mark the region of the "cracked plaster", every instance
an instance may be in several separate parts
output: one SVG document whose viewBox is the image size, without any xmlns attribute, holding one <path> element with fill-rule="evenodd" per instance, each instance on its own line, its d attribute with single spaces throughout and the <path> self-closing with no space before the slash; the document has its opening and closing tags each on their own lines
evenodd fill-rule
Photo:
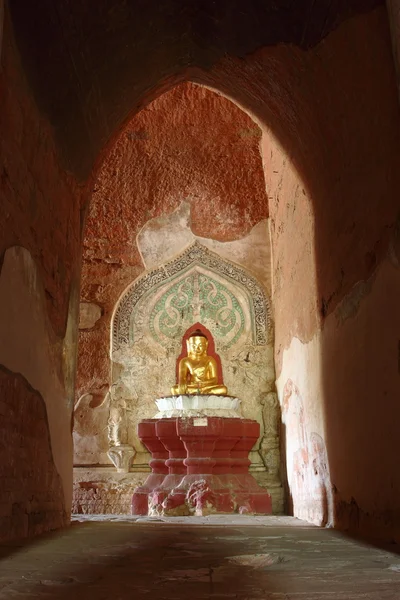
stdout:
<svg viewBox="0 0 400 600">
<path fill-rule="evenodd" d="M 59 359 L 62 347 L 63 340 L 56 337 L 47 316 L 43 285 L 38 274 L 38 269 L 29 251 L 21 247 L 12 247 L 6 251 L 0 275 L 0 312 L 3 317 L 0 321 L 0 363 L 15 373 L 21 373 L 31 386 L 40 393 L 46 405 L 53 458 L 58 472 L 62 479 L 67 510 L 71 503 L 72 487 L 72 479 L 71 475 L 72 439 L 70 428 L 71 415 L 70 400 L 66 392 L 62 369 Z"/>
</svg>

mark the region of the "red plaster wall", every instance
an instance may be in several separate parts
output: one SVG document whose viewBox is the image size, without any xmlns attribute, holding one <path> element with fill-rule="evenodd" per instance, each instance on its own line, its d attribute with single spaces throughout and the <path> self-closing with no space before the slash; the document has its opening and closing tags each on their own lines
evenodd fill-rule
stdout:
<svg viewBox="0 0 400 600">
<path fill-rule="evenodd" d="M 266 135 L 262 141 L 270 208 L 274 269 L 274 301 L 276 325 L 276 368 L 288 384 L 292 377 L 291 366 L 286 366 L 284 353 L 295 335 L 303 344 L 297 362 L 307 364 L 309 384 L 297 392 L 303 398 L 305 415 L 321 414 L 319 429 L 325 432 L 318 462 L 324 465 L 327 455 L 331 482 L 327 487 L 333 499 L 332 518 L 336 527 L 384 537 L 400 537 L 399 498 L 400 479 L 395 463 L 400 384 L 397 365 L 397 318 L 393 303 L 399 292 L 399 270 L 387 264 L 391 255 L 399 210 L 400 163 L 399 112 L 386 15 L 379 11 L 368 17 L 344 24 L 314 51 L 299 57 L 302 75 L 301 84 L 311 104 L 301 107 L 309 131 L 301 134 L 304 156 L 303 166 L 293 164 L 277 142 Z M 296 514 L 311 514 L 316 522 L 326 522 L 326 502 L 308 486 L 298 472 L 298 489 L 291 490 L 302 510 Z M 308 344 L 317 340 L 320 345 L 318 363 L 307 362 Z M 309 440 L 314 433 L 307 420 L 301 426 Z M 366 292 L 359 296 L 357 286 L 366 282 Z M 340 316 L 343 312 L 352 315 L 344 320 Z M 313 165 L 305 172 L 305 162 Z"/>
<path fill-rule="evenodd" d="M 41 117 L 25 81 L 13 40 L 9 21 L 6 17 L 1 60 L 0 79 L 0 199 L 1 207 L 0 232 L 0 268 L 5 249 L 18 244 L 28 249 L 36 261 L 46 291 L 47 309 L 52 328 L 49 338 L 59 341 L 55 361 L 61 376 L 74 362 L 74 347 L 63 356 L 62 343 L 66 330 L 71 290 L 79 285 L 80 224 L 79 217 L 80 191 L 73 178 L 60 167 L 51 129 L 46 120 Z M 66 524 L 66 507 L 70 500 L 64 498 L 60 479 L 54 467 L 49 439 L 49 429 L 44 402 L 37 392 L 33 391 L 22 375 L 11 373 L 1 367 L 1 464 L 0 483 L 1 505 L 0 539 L 31 535 Z M 70 391 L 66 380 L 66 400 Z M 0 344 L 6 345 L 8 340 L 2 339 Z M 70 422 L 63 424 L 69 431 Z M 38 340 L 38 345 L 46 340 Z"/>
<path fill-rule="evenodd" d="M 391 307 L 388 300 L 397 287 L 395 270 L 390 271 L 391 284 L 385 283 L 387 292 L 371 300 L 371 316 L 376 322 L 373 335 L 369 335 L 368 323 L 361 320 L 354 329 L 349 322 L 333 324 L 336 313 L 358 282 L 370 279 L 382 265 L 389 250 L 399 209 L 400 165 L 399 113 L 386 10 L 382 8 L 348 21 L 308 52 L 291 46 L 266 47 L 241 60 L 227 56 L 207 71 L 191 69 L 190 77 L 231 97 L 253 115 L 264 128 L 263 156 L 272 228 L 277 372 L 291 380 L 290 364 L 285 372 L 284 353 L 295 337 L 302 341 L 304 353 L 316 336 L 320 339 L 319 371 L 308 365 L 309 386 L 298 390 L 306 415 L 319 414 L 318 430 L 324 432 L 313 450 L 324 453 L 312 459 L 324 465 L 324 488 L 333 493 L 333 514 L 335 526 L 359 528 L 385 536 L 399 528 L 398 470 L 390 457 L 396 456 L 397 440 L 394 424 L 398 422 L 399 381 L 394 358 L 397 354 Z M 316 499 L 309 489 L 303 488 L 300 500 L 305 511 L 323 522 L 329 519 L 321 502 L 322 494 Z M 308 440 L 317 439 L 306 419 L 302 425 Z M 371 446 L 375 454 L 373 474 L 367 476 Z M 372 352 L 361 351 L 367 340 Z M 371 373 L 376 373 L 376 382 L 370 386 Z M 388 384 L 378 385 L 381 375 Z M 319 392 L 309 397 L 316 386 Z"/>
<path fill-rule="evenodd" d="M 12 373 L 0 367 L 0 454 L 1 458 L 0 471 L 0 540 L 5 540 L 32 536 L 67 525 L 68 519 L 65 509 L 65 500 L 60 476 L 57 472 L 53 461 L 45 403 L 41 397 L 21 375 Z"/>
<path fill-rule="evenodd" d="M 3 42 L 2 69 L 0 73 L 0 132 L 0 189 L 3 217 L 0 221 L 0 253 L 12 245 L 19 245 L 27 248 L 36 259 L 45 285 L 49 316 L 56 333 L 61 337 L 65 334 L 69 297 L 65 292 L 70 288 L 74 273 L 78 271 L 75 263 L 80 247 L 79 205 L 81 192 L 72 176 L 60 167 L 51 129 L 46 120 L 39 115 L 24 79 L 6 22 L 5 38 Z"/>
<path fill-rule="evenodd" d="M 394 83 L 394 73 L 386 10 L 379 9 L 366 16 L 350 19 L 312 50 L 304 51 L 286 46 L 265 48 L 242 61 L 227 57 L 207 73 L 196 73 L 198 79 L 233 97 L 264 125 L 267 136 L 263 153 L 271 219 L 275 227 L 274 255 L 278 260 L 281 252 L 288 252 L 288 264 L 301 263 L 294 276 L 309 279 L 309 264 L 300 258 L 308 241 L 302 228 L 305 222 L 315 221 L 315 249 L 318 265 L 318 301 L 325 315 L 332 311 L 339 300 L 361 276 L 371 274 L 380 252 L 372 248 L 383 230 L 394 221 L 398 208 L 394 191 L 398 187 L 399 132 L 396 126 L 399 111 Z M 309 318 L 287 318 L 282 325 L 287 344 L 293 334 L 293 323 L 298 321 L 300 339 L 309 339 L 315 329 L 314 300 L 311 294 L 306 301 Z M 293 295 L 289 305 L 295 307 Z"/>
<path fill-rule="evenodd" d="M 321 335 L 322 372 L 317 375 L 310 367 L 310 380 L 322 374 L 321 395 L 312 400 L 323 408 L 326 437 L 315 447 L 326 447 L 335 501 L 335 525 L 359 529 L 363 520 L 367 529 L 385 533 L 387 538 L 399 526 L 397 438 L 399 384 L 398 371 L 398 345 L 394 344 L 397 322 L 391 318 L 396 308 L 390 301 L 397 292 L 398 269 L 386 269 L 384 288 L 370 302 L 370 318 L 375 320 L 372 335 L 366 321 L 350 327 L 350 319 L 333 327 L 329 319 L 358 282 L 375 276 L 395 242 L 394 227 L 399 208 L 399 117 L 386 11 L 383 7 L 373 12 L 347 21 L 315 47 L 306 51 L 290 45 L 268 46 L 250 55 L 237 49 L 240 59 L 221 53 L 225 57 L 214 61 L 198 50 L 198 64 L 208 70 L 191 69 L 190 76 L 234 98 L 274 134 L 284 148 L 284 154 L 276 141 L 266 143 L 264 157 L 273 226 L 277 360 L 280 373 L 285 369 L 283 353 L 295 335 L 306 345 L 317 335 Z M 34 106 L 18 66 L 6 22 L 0 90 L 0 186 L 3 214 L 1 236 L 2 251 L 12 243 L 27 247 L 40 265 L 48 296 L 48 310 L 57 335 L 63 336 L 67 317 L 68 291 L 73 283 L 73 262 L 79 254 L 79 228 L 76 191 L 72 180 L 59 166 L 50 128 Z M 119 291 L 142 270 L 132 241 L 127 255 L 121 254 L 127 267 L 122 277 L 113 247 L 107 238 L 91 253 L 87 251 L 82 298 L 110 304 L 114 286 Z M 182 67 L 149 68 L 131 95 L 117 85 L 119 95 L 135 107 L 143 100 L 144 89 L 150 96 L 157 81 L 166 84 L 166 77 Z M 161 209 L 155 186 L 147 194 L 153 200 L 147 205 L 142 194 L 136 195 L 138 227 Z M 112 204 L 98 222 L 114 221 L 115 238 L 127 240 L 125 213 L 118 214 L 118 204 Z M 109 190 L 113 190 L 118 173 L 118 155 L 110 153 L 110 169 Z M 198 193 L 201 180 L 193 174 L 196 187 L 190 188 L 191 180 L 182 178 L 181 194 Z M 84 146 L 90 143 L 75 136 L 70 148 L 81 148 L 86 167 L 96 143 L 85 156 Z M 307 399 L 307 389 L 298 389 L 306 411 L 314 406 Z M 88 336 L 86 353 L 95 359 L 95 342 Z M 13 404 L 24 406 L 25 389 L 19 389 Z M 135 128 L 133 143 L 149 144 Z M 310 506 L 314 500 L 306 488 L 301 501 Z M 11 462 L 17 448 L 9 445 L 5 460 Z M 104 372 L 93 377 L 100 386 L 107 380 Z M 169 159 L 179 165 L 179 146 Z M 105 141 L 106 126 L 93 137 Z M 64 118 L 63 135 L 69 134 L 71 124 Z M 71 84 L 57 64 L 60 81 Z M 107 261 L 95 253 L 107 248 Z M 92 78 L 81 78 L 91 92 Z M 169 210 L 180 200 L 171 196 Z M 243 222 L 249 227 L 253 217 L 251 213 Z M 97 113 L 102 104 L 94 93 Z M 280 167 L 270 173 L 268 167 L 274 164 Z M 90 121 L 90 103 L 85 124 Z M 80 59 L 86 70 L 85 54 Z M 121 109 L 117 121 L 125 117 Z M 19 457 L 16 468 L 23 468 Z"/>
<path fill-rule="evenodd" d="M 77 394 L 78 399 L 83 393 L 103 394 L 109 382 L 109 344 L 111 312 L 124 288 L 144 270 L 136 244 L 136 236 L 142 226 L 151 218 L 172 212 L 184 200 L 191 202 L 191 228 L 196 235 L 227 241 L 245 236 L 255 224 L 268 215 L 267 199 L 259 147 L 261 131 L 251 118 L 229 100 L 201 86 L 185 82 L 161 96 L 136 115 L 118 137 L 105 159 L 95 184 L 85 229 L 81 300 L 99 304 L 104 310 L 104 316 L 91 331 L 80 331 Z"/>
</svg>

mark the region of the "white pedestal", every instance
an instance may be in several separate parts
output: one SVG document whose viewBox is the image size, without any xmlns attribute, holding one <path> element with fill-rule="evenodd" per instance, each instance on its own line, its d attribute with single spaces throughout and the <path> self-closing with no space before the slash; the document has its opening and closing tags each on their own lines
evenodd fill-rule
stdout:
<svg viewBox="0 0 400 600">
<path fill-rule="evenodd" d="M 239 399 L 231 396 L 194 394 L 190 395 L 171 396 L 160 398 L 155 401 L 159 412 L 155 416 L 156 419 L 165 418 L 188 417 L 217 417 L 242 418 Z"/>
</svg>

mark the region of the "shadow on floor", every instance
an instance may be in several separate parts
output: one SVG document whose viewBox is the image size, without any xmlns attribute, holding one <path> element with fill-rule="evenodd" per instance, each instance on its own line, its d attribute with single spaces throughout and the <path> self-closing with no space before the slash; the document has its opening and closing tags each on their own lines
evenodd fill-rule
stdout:
<svg viewBox="0 0 400 600">
<path fill-rule="evenodd" d="M 173 522 L 90 522 L 74 524 L 70 529 L 44 536 L 25 545 L 13 546 L 8 553 L 3 552 L 0 564 L 0 600 L 36 598 L 87 600 L 131 600 L 139 598 L 182 599 L 220 598 L 292 600 L 351 599 L 375 600 L 395 597 L 400 585 L 400 562 L 395 555 L 351 540 L 331 530 L 320 529 L 295 520 L 274 518 L 270 521 L 266 518 L 255 525 L 245 524 L 189 524 Z"/>
</svg>

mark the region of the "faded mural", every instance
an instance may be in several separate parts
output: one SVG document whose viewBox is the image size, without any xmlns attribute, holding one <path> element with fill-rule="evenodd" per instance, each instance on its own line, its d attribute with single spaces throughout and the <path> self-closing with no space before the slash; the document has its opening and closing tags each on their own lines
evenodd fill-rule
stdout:
<svg viewBox="0 0 400 600">
<path fill-rule="evenodd" d="M 299 390 L 292 380 L 288 379 L 283 389 L 282 420 L 285 432 L 285 439 L 291 442 L 286 448 L 286 464 L 288 476 L 288 482 L 293 513 L 299 518 L 312 522 L 320 526 L 331 526 L 332 512 L 332 497 L 326 448 L 323 438 L 317 432 L 308 432 L 306 415 L 303 400 Z"/>
</svg>

